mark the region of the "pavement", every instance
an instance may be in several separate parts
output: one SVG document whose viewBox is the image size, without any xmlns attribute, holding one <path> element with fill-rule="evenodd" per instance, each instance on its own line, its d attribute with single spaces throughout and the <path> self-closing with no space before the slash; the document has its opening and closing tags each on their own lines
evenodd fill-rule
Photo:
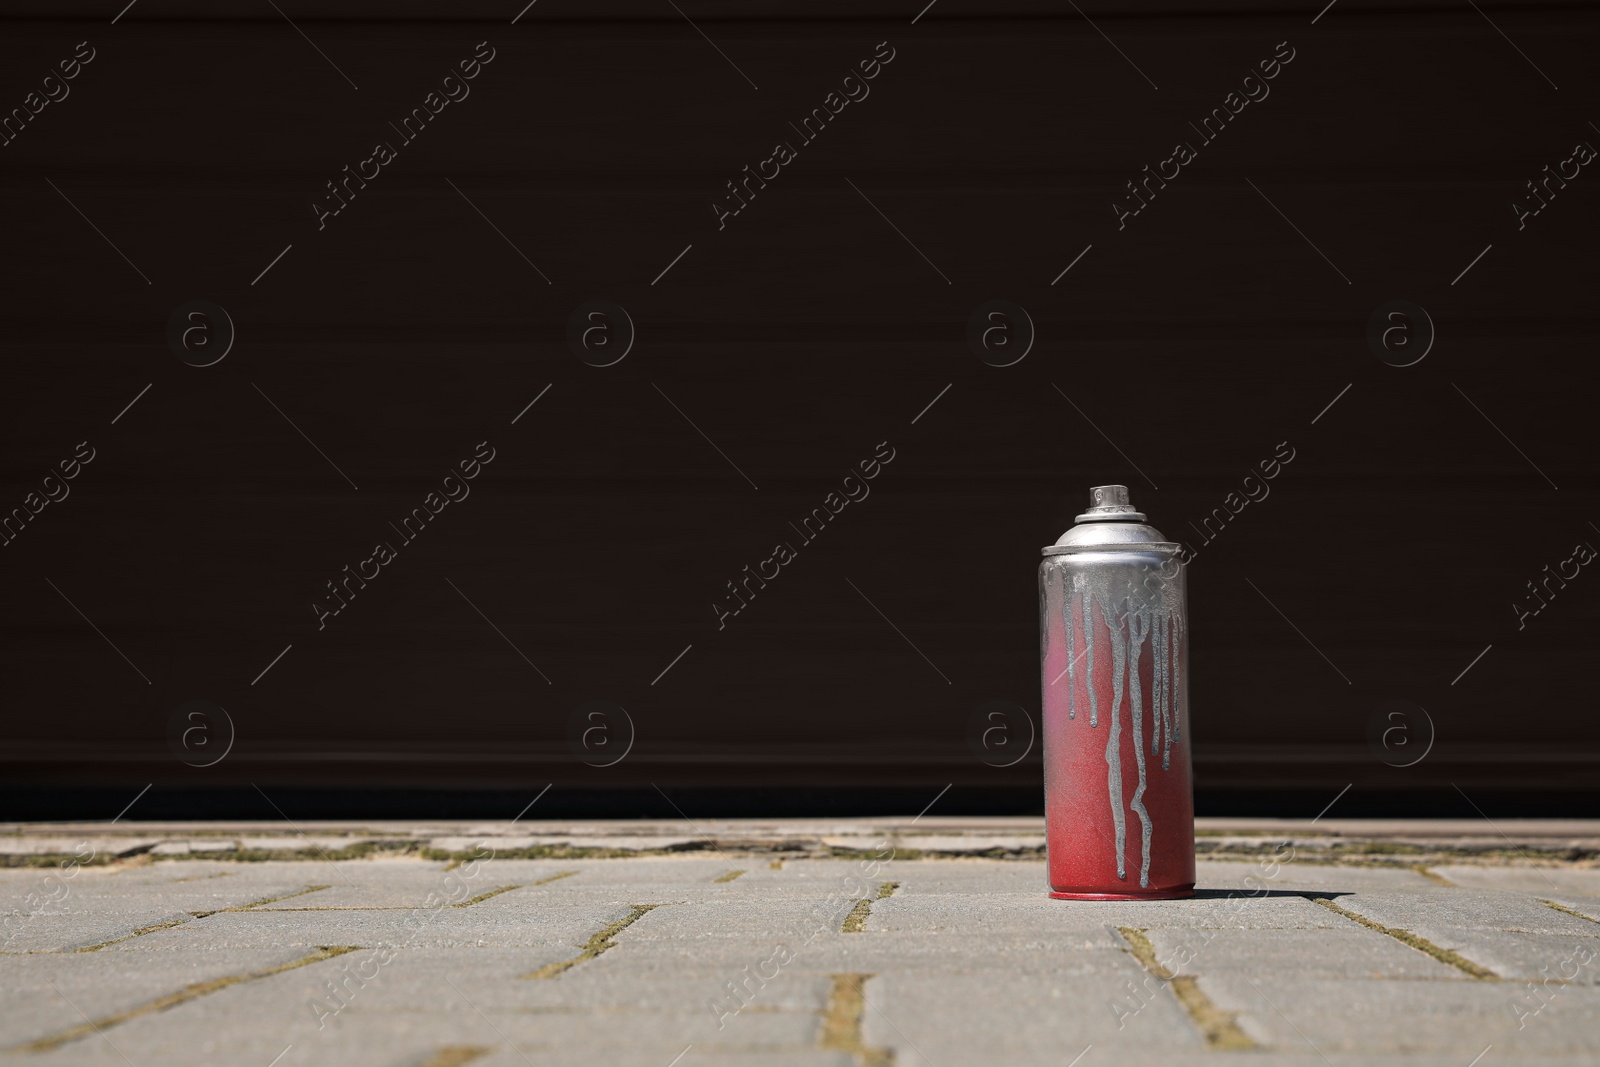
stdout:
<svg viewBox="0 0 1600 1067">
<path fill-rule="evenodd" d="M 1454 1067 L 1600 1063 L 1600 821 L 1200 820 L 1198 896 L 1178 902 L 1073 902 L 1046 897 L 1040 819 L 677 820 L 673 822 L 0 824 L 0 1064 L 450 1067 L 604 1063 L 661 1067 L 755 1063 L 780 1065 L 1145 1064 L 1283 1065 L 1408 1064 Z"/>
</svg>

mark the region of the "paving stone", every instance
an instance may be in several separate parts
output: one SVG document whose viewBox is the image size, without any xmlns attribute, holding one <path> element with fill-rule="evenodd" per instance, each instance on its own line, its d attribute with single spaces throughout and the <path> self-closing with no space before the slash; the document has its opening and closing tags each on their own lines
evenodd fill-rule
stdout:
<svg viewBox="0 0 1600 1067">
<path fill-rule="evenodd" d="M 1595 933 L 1595 924 L 1544 905 L 1538 898 L 1523 894 L 1490 890 L 1453 889 L 1436 892 L 1408 890 L 1374 894 L 1360 893 L 1341 898 L 1336 903 L 1389 925 L 1407 928 L 1423 924 L 1462 929 L 1511 930 L 1585 936 Z"/>
<path fill-rule="evenodd" d="M 301 892 L 307 888 L 304 869 L 253 880 L 210 880 L 177 884 L 156 884 L 148 880 L 112 878 L 109 873 L 82 871 L 67 884 L 67 893 L 60 904 L 43 911 L 26 913 L 10 924 L 5 936 L 5 951 L 66 951 L 95 945 L 131 935 L 138 930 L 167 923 L 185 922 L 193 918 L 193 913 L 239 907 L 270 897 Z"/>
<path fill-rule="evenodd" d="M 292 834 L 246 835 L 227 839 L 229 846 L 243 850 L 296 851 L 318 851 L 335 852 L 352 846 L 377 843 L 385 838 L 368 835 L 338 835 Z M 189 842 L 193 844 L 198 842 L 191 838 Z"/>
<path fill-rule="evenodd" d="M 684 849 L 705 842 L 708 838 L 697 835 L 657 836 L 628 836 L 624 835 L 604 836 L 590 835 L 533 836 L 503 839 L 491 837 L 442 837 L 433 839 L 431 846 L 449 851 L 474 853 L 485 846 L 498 850 L 508 850 L 540 846 L 577 849 L 660 850 Z"/>
<path fill-rule="evenodd" d="M 1353 927 L 1349 929 L 1282 930 L 1150 929 L 1145 932 L 1155 950 L 1157 960 L 1173 974 L 1211 975 L 1224 971 L 1242 971 L 1269 988 L 1278 974 L 1311 978 L 1405 978 L 1472 981 L 1464 972 L 1379 932 Z"/>
<path fill-rule="evenodd" d="M 483 881 L 482 877 L 449 876 L 443 869 L 446 864 L 408 859 L 377 859 L 339 862 L 295 863 L 315 874 L 319 884 L 327 885 L 315 897 L 287 900 L 263 906 L 263 910 L 291 909 L 315 906 L 321 908 L 356 907 L 368 908 L 397 907 L 417 908 L 427 906 L 430 892 L 439 901 L 449 900 L 448 894 L 461 892 L 457 887 L 465 887 L 468 896 L 491 887 L 477 888 Z"/>
<path fill-rule="evenodd" d="M 865 884 L 874 887 L 885 881 L 905 881 L 912 877 L 921 891 L 959 893 L 1021 892 L 1048 896 L 1048 883 L 1044 863 L 1031 861 L 957 860 L 915 860 L 895 859 L 875 862 L 858 860 L 806 860 L 787 862 L 781 872 L 783 884 L 821 885 L 832 891 L 851 885 Z"/>
<path fill-rule="evenodd" d="M 1558 894 L 1600 898 L 1600 869 L 1533 867 L 1479 867 L 1460 865 L 1432 867 L 1437 873 L 1460 886 L 1518 892 L 1544 897 Z"/>
<path fill-rule="evenodd" d="M 1172 901 L 1059 901 L 1039 894 L 994 893 L 975 901 L 970 895 L 923 893 L 910 881 L 888 898 L 872 905 L 869 928 L 886 931 L 947 930 L 993 930 L 1088 929 L 1119 926 L 1219 927 L 1253 929 L 1329 928 L 1346 921 L 1298 894 L 1259 897 L 1219 895 Z"/>
<path fill-rule="evenodd" d="M 589 881 L 602 877 L 607 885 L 657 886 L 716 884 L 713 880 L 733 869 L 748 869 L 759 863 L 759 859 L 753 860 L 721 856 L 714 853 L 697 853 L 692 857 L 663 856 L 642 857 L 602 867 L 592 865 L 608 861 L 579 860 L 566 861 L 566 870 L 577 866 L 590 872 Z"/>
<path fill-rule="evenodd" d="M 375 1019 L 387 1027 L 431 1019 L 442 1043 L 499 1044 L 508 1039 L 528 1050 L 586 1046 L 593 1051 L 676 1043 L 669 1056 L 691 1042 L 699 1048 L 761 1046 L 802 1051 L 814 1047 L 822 1018 L 817 1009 L 784 1010 L 771 1003 L 755 1003 L 741 1012 L 716 1014 L 707 998 L 692 999 L 669 983 L 627 983 L 625 994 L 613 993 L 592 982 L 566 992 L 557 1003 L 550 1003 L 553 993 L 528 982 L 510 987 L 499 999 L 469 981 L 467 973 L 448 974 L 432 959 L 420 973 L 414 960 L 411 976 L 389 975 L 349 998 L 347 1007 L 334 1013 L 326 996 L 236 998 L 183 1008 L 208 1028 L 234 1033 L 281 1037 L 286 1041 L 323 1043 L 353 1029 L 368 1029 Z"/>
<path fill-rule="evenodd" d="M 110 948 L 91 953 L 42 953 L 7 958 L 0 972 L 0 1041 L 7 1048 L 79 1026 L 85 1018 L 96 1019 L 121 1012 L 180 990 L 189 985 L 289 963 L 307 954 L 302 948 L 282 947 L 199 954 L 128 952 Z"/>
<path fill-rule="evenodd" d="M 162 839 L 158 836 L 136 836 L 128 837 L 90 834 L 82 835 L 56 834 L 0 835 L 0 853 L 11 855 L 57 855 L 67 857 L 103 857 L 131 854 L 147 849 Z"/>
<path fill-rule="evenodd" d="M 1168 996 L 1142 1001 L 1143 1008 L 1132 1014 L 1130 990 L 1146 978 L 1144 970 L 1126 954 L 1105 953 L 1105 971 L 1088 975 L 1063 974 L 1051 977 L 1010 972 L 999 966 L 974 972 L 897 973 L 881 975 L 867 982 L 863 1031 L 868 1043 L 896 1048 L 898 1061 L 954 1064 L 1035 1061 L 1064 1065 L 1088 1045 L 1115 1044 L 1120 1050 L 1160 1048 L 1172 1053 L 1203 1054 L 1206 1042 L 1175 998 Z"/>
<path fill-rule="evenodd" d="M 1260 1042 L 1282 1048 L 1306 1047 L 1308 1041 L 1324 1052 L 1407 1051 L 1454 1051 L 1463 1065 L 1490 1044 L 1500 1056 L 1513 1058 L 1520 1054 L 1600 1053 L 1600 989 L 1567 986 L 1549 1008 L 1520 1028 L 1513 1007 L 1524 993 L 1518 983 L 1487 981 L 1374 981 L 1301 978 L 1280 974 L 1269 984 L 1240 970 L 1200 975 L 1199 985 L 1222 1010 L 1240 1012 L 1240 1025 Z"/>
<path fill-rule="evenodd" d="M 1197 862 L 1197 887 L 1255 892 L 1264 889 L 1271 891 L 1311 892 L 1325 895 L 1389 888 L 1426 888 L 1434 884 L 1416 870 L 1400 866 L 1349 866 L 1301 861 L 1289 858 L 1286 854 L 1270 855 L 1253 860 L 1241 859 L 1230 860 L 1202 859 Z"/>
<path fill-rule="evenodd" d="M 996 850 L 1004 852 L 1025 852 L 1043 849 L 1046 845 L 1046 835 L 1041 833 L 1034 835 L 1016 835 L 994 836 L 913 834 L 896 835 L 891 839 L 893 846 L 901 850 L 957 854 L 973 854 Z M 835 835 L 822 838 L 824 844 L 846 848 L 861 848 L 864 844 L 859 836 L 839 836 Z"/>
<path fill-rule="evenodd" d="M 1553 894 L 1548 897 L 1541 898 L 1563 906 L 1596 923 L 1600 923 L 1600 898 L 1571 896 Z"/>
<path fill-rule="evenodd" d="M 197 853 L 232 852 L 237 850 L 237 841 L 221 839 L 196 839 L 192 840 L 164 841 L 154 846 L 150 851 L 152 855 L 175 855 Z"/>
<path fill-rule="evenodd" d="M 1441 892 L 1405 891 L 1383 894 L 1355 894 L 1339 899 L 1338 905 L 1388 927 L 1406 930 L 1508 978 L 1535 979 L 1545 977 L 1544 967 L 1558 974 L 1564 960 L 1594 952 L 1595 958 L 1583 966 L 1579 980 L 1593 983 L 1595 971 L 1600 971 L 1600 925 L 1565 913 L 1524 895 L 1494 890 L 1452 889 Z"/>
</svg>

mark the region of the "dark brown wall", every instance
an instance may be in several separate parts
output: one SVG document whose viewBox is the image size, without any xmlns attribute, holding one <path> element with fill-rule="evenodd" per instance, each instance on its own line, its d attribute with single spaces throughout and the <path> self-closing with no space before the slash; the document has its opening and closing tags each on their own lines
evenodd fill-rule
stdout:
<svg viewBox="0 0 1600 1067">
<path fill-rule="evenodd" d="M 1584 540 L 1600 546 L 1592 424 L 1598 177 L 1587 167 L 1519 230 L 1521 185 L 1599 138 L 1593 5 L 1364 5 L 1264 3 L 1203 12 L 1096 4 L 981 6 L 968 0 L 858 6 L 677 4 L 627 4 L 509 3 L 389 9 L 238 3 L 203 10 L 142 0 L 112 25 L 117 2 L 17 13 L 0 28 L 0 106 L 14 108 L 84 39 L 96 56 L 0 155 L 5 410 L 0 507 L 15 507 L 83 440 L 96 457 L 0 554 L 4 779 L 33 784 L 412 786 L 1036 784 L 1036 756 L 1006 771 L 984 766 L 966 742 L 972 710 L 994 698 L 1037 712 L 1035 566 L 1095 483 L 1125 482 L 1159 528 L 1190 543 L 1195 754 L 1200 788 L 1489 790 L 1592 788 L 1600 738 L 1591 705 L 1600 582 L 1585 569 L 1520 630 L 1512 603 Z M 630 757 L 605 771 L 579 764 L 567 747 L 568 716 L 590 699 L 626 706 L 638 733 Z M 168 752 L 168 720 L 191 699 L 226 707 L 238 734 L 227 760 L 194 770 Z M 567 346 L 568 315 L 591 298 L 625 306 L 638 338 L 618 365 L 586 366 Z M 1438 742 L 1417 767 L 1387 768 L 1366 742 L 1371 715 L 1389 698 L 1426 708 Z M 1038 339 L 1016 366 L 985 365 L 965 339 L 973 309 L 997 297 L 1026 308 Z M 196 298 L 226 308 L 238 337 L 216 366 L 187 366 L 167 343 L 168 316 Z M 1388 366 L 1367 343 L 1368 316 L 1395 299 L 1425 307 L 1438 338 L 1416 366 Z M 402 547 L 390 528 L 483 440 L 496 457 L 414 544 Z M 410 146 L 389 128 L 485 39 L 496 57 Z M 811 146 L 789 129 L 884 40 L 895 57 Z M 790 529 L 883 441 L 895 457 L 812 546 Z M 1190 129 L 1286 40 L 1295 57 L 1210 146 Z M 783 138 L 800 155 L 722 230 L 710 204 Z M 720 632 L 712 601 L 783 539 L 800 555 Z M 1193 529 L 1283 442 L 1296 457 L 1209 545 Z M 400 556 L 320 631 L 311 603 L 382 539 Z M 1184 138 L 1199 157 L 1121 230 L 1111 204 Z M 311 204 L 383 139 L 398 157 L 320 231 Z"/>
</svg>

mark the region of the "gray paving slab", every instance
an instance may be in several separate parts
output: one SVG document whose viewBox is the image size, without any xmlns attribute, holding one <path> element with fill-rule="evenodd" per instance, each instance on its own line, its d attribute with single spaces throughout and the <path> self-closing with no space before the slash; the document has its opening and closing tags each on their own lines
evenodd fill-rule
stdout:
<svg viewBox="0 0 1600 1067">
<path fill-rule="evenodd" d="M 948 1064 L 1042 1060 L 1063 1065 L 1086 1046 L 1115 1044 L 1122 1049 L 1157 1049 L 1191 1056 L 1205 1052 L 1205 1041 L 1174 997 L 1136 1000 L 1136 991 L 1145 976 L 1139 965 L 1123 955 L 1120 965 L 1107 953 L 1107 972 L 1046 978 L 993 968 L 974 973 L 897 973 L 878 976 L 867 983 L 864 1031 L 868 1043 L 893 1047 L 905 1058 Z"/>
<path fill-rule="evenodd" d="M 1458 888 L 1437 892 L 1405 890 L 1390 893 L 1354 894 L 1338 899 L 1339 906 L 1388 927 L 1406 930 L 1463 956 L 1505 978 L 1538 979 L 1555 972 L 1592 984 L 1600 965 L 1600 924 L 1557 910 L 1528 895 L 1503 891 Z M 1587 960 L 1573 968 L 1570 961 Z"/>
<path fill-rule="evenodd" d="M 188 922 L 197 913 L 241 907 L 269 898 L 303 893 L 313 885 L 304 879 L 309 872 L 302 870 L 262 873 L 266 876 L 254 879 L 207 880 L 175 884 L 133 880 L 119 880 L 85 870 L 68 885 L 70 890 L 57 905 L 21 916 L 9 926 L 3 939 L 5 951 L 62 951 L 90 947 L 133 935 L 136 931 L 167 923 Z"/>
<path fill-rule="evenodd" d="M 1286 853 L 1275 853 L 1253 860 L 1241 858 L 1227 860 L 1203 859 L 1197 862 L 1197 887 L 1203 889 L 1229 889 L 1252 893 L 1263 889 L 1332 894 L 1384 888 L 1426 888 L 1435 884 L 1418 871 L 1405 866 L 1341 866 L 1292 858 Z"/>
<path fill-rule="evenodd" d="M 1042 894 L 999 893 L 983 895 L 924 893 L 909 880 L 888 899 L 874 903 L 868 923 L 870 929 L 897 932 L 948 930 L 1034 931 L 1042 928 L 1083 930 L 1114 926 L 1220 927 L 1250 929 L 1331 928 L 1345 921 L 1296 893 L 1258 897 L 1218 895 L 1175 901 L 1067 901 L 1050 899 Z"/>
<path fill-rule="evenodd" d="M 580 860 L 565 861 L 565 869 L 580 868 L 590 872 L 587 876 L 591 881 L 597 877 L 603 877 L 605 884 L 655 886 L 720 884 L 714 881 L 731 870 L 740 869 L 749 870 L 762 862 L 758 859 L 697 853 L 692 857 L 664 856 L 642 857 L 613 865 L 597 866 L 608 861 Z"/>
<path fill-rule="evenodd" d="M 1554 1053 L 1600 1055 L 1600 990 L 1568 986 L 1540 1016 L 1522 1020 L 1514 1011 L 1524 991 L 1518 983 L 1483 981 L 1374 981 L 1304 978 L 1281 974 L 1270 984 L 1241 970 L 1201 975 L 1199 985 L 1223 1010 L 1239 1012 L 1241 1026 L 1261 1043 L 1285 1049 L 1313 1045 L 1324 1052 L 1407 1051 L 1451 1051 L 1465 1063 L 1491 1045 L 1503 1057 L 1540 1056 Z"/>
<path fill-rule="evenodd" d="M 1426 979 L 1444 981 L 1472 981 L 1463 971 L 1379 932 L 1353 927 L 1349 929 L 1236 930 L 1224 929 L 1150 929 L 1145 931 L 1161 964 L 1174 974 L 1211 975 L 1227 971 L 1243 972 L 1270 989 L 1277 976 L 1358 979 Z"/>
<path fill-rule="evenodd" d="M 1540 866 L 1492 867 L 1457 865 L 1438 865 L 1432 869 L 1453 883 L 1466 887 L 1503 890 L 1548 897 L 1556 894 L 1600 899 L 1600 868 L 1569 868 Z"/>
<path fill-rule="evenodd" d="M 1600 898 L 1559 894 L 1551 894 L 1547 896 L 1540 895 L 1539 899 L 1562 906 L 1575 913 L 1594 922 L 1600 923 Z"/>
<path fill-rule="evenodd" d="M 1432 924 L 1439 928 L 1497 930 L 1512 930 L 1584 936 L 1596 933 L 1596 924 L 1549 907 L 1531 895 L 1502 891 L 1458 888 L 1446 891 L 1404 890 L 1381 893 L 1357 893 L 1338 899 L 1339 905 L 1390 925 L 1409 928 L 1417 924 Z"/>
<path fill-rule="evenodd" d="M 470 915 L 470 909 L 275 912 L 251 911 L 218 914 L 198 921 L 152 932 L 137 939 L 137 948 L 148 951 L 167 950 L 188 951 L 270 947 L 278 944 L 299 947 L 330 945 L 434 947 L 492 944 L 554 951 L 584 941 L 609 919 L 594 916 L 620 917 L 628 913 L 626 905 L 615 905 L 608 911 L 585 908 L 486 918 Z"/>
<path fill-rule="evenodd" d="M 122 1012 L 188 986 L 254 970 L 266 969 L 293 961 L 306 954 L 298 948 L 282 947 L 214 954 L 206 953 L 131 953 L 107 949 L 92 953 L 43 953 L 7 958 L 0 970 L 0 1033 L 6 1046 L 29 1041 L 81 1024 L 85 1017 L 100 1018 Z"/>
<path fill-rule="evenodd" d="M 486 884 L 481 870 L 475 870 L 473 876 L 444 870 L 446 864 L 409 859 L 370 859 L 321 864 L 292 864 L 309 868 L 318 875 L 318 883 L 328 886 L 311 899 L 287 900 L 262 906 L 267 910 L 309 907 L 328 908 L 423 907 L 433 903 L 462 899 L 494 887 Z M 272 864 L 276 869 L 290 864 Z"/>
</svg>

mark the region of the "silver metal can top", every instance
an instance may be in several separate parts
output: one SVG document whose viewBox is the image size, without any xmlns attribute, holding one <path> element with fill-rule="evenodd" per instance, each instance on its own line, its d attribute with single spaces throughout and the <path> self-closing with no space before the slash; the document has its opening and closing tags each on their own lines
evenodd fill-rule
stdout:
<svg viewBox="0 0 1600 1067">
<path fill-rule="evenodd" d="M 1076 524 L 1059 538 L 1055 544 L 1041 550 L 1046 555 L 1118 546 L 1148 548 L 1167 554 L 1175 553 L 1179 547 L 1176 543 L 1168 542 L 1158 530 L 1146 524 L 1146 516 L 1131 504 L 1128 487 L 1120 485 L 1094 486 L 1090 492 L 1090 507 L 1075 519 Z"/>
<path fill-rule="evenodd" d="M 1107 521 L 1130 522 L 1142 522 L 1147 518 L 1131 505 L 1128 487 L 1121 485 L 1094 486 L 1090 492 L 1091 503 L 1089 509 L 1076 517 L 1075 522 Z"/>
</svg>

